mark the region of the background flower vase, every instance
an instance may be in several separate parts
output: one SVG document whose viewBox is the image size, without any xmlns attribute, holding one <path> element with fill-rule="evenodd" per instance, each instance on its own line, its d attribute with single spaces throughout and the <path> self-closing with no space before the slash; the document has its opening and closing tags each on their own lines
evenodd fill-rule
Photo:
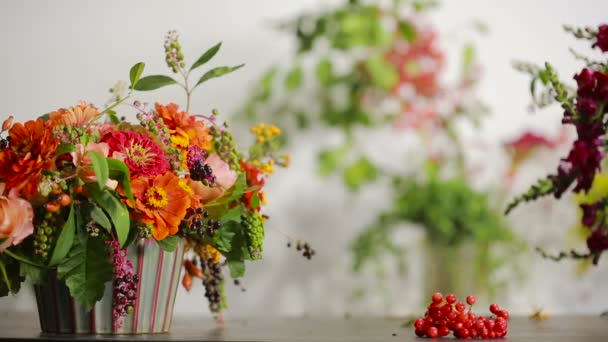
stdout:
<svg viewBox="0 0 608 342">
<path fill-rule="evenodd" d="M 124 317 L 116 317 L 113 312 L 113 299 L 121 300 L 122 294 L 114 290 L 111 282 L 106 283 L 104 297 L 94 305 L 92 310 L 88 311 L 71 297 L 68 289 L 63 281 L 57 279 L 56 273 L 49 273 L 46 283 L 34 286 L 38 308 L 41 329 L 43 333 L 78 334 L 120 334 L 165 333 L 170 331 L 176 294 L 179 286 L 180 273 L 185 246 L 184 239 L 180 240 L 173 252 L 165 251 L 152 239 L 141 239 L 138 243 L 131 245 L 127 250 L 128 258 L 133 265 L 135 275 L 141 280 L 136 290 L 136 298 L 129 314 Z"/>
</svg>

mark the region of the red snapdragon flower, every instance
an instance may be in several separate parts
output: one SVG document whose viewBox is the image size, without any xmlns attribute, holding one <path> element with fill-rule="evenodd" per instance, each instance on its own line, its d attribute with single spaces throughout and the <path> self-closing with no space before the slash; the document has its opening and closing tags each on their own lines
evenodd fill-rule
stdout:
<svg viewBox="0 0 608 342">
<path fill-rule="evenodd" d="M 600 25 L 598 28 L 597 39 L 595 43 L 594 42 L 593 47 L 598 47 L 604 52 L 608 51 L 608 25 L 604 24 L 605 25 Z"/>
</svg>

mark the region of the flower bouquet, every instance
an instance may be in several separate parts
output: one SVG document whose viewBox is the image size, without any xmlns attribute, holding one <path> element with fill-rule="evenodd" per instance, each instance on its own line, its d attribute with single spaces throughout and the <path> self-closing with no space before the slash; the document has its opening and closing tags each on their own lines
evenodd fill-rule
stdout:
<svg viewBox="0 0 608 342">
<path fill-rule="evenodd" d="M 573 77 L 578 87 L 572 88 L 561 82 L 555 70 L 550 64 L 546 63 L 544 68 L 525 63 L 517 63 L 515 67 L 532 75 L 531 90 L 535 105 L 540 107 L 548 105 L 555 101 L 559 103 L 564 111 L 562 120 L 562 124 L 575 126 L 577 136 L 567 156 L 561 160 L 556 173 L 540 180 L 525 193 L 514 199 L 505 212 L 508 213 L 522 202 L 529 201 L 551 194 L 558 199 L 574 185 L 572 191 L 578 194 L 578 202 L 582 213 L 580 222 L 586 229 L 586 239 L 587 251 L 583 252 L 574 251 L 562 252 L 556 256 L 550 255 L 538 248 L 542 255 L 557 260 L 567 257 L 590 260 L 596 265 L 602 253 L 608 249 L 607 218 L 608 193 L 605 178 L 602 173 L 602 165 L 605 161 L 607 103 L 608 99 L 608 62 L 594 60 L 571 50 L 575 57 L 585 63 L 585 67 Z M 602 25 L 597 28 L 574 28 L 565 26 L 565 30 L 573 34 L 576 38 L 590 41 L 603 52 L 608 52 L 608 25 Z"/>
<path fill-rule="evenodd" d="M 237 147 L 226 123 L 220 124 L 216 109 L 209 115 L 189 113 L 189 102 L 193 90 L 208 80 L 232 72 L 242 66 L 216 67 L 204 73 L 193 86 L 189 83 L 191 74 L 210 60 L 220 49 L 219 43 L 205 52 L 187 69 L 176 32 L 171 31 L 165 41 L 166 62 L 171 70 L 182 77 L 182 81 L 163 75 L 142 76 L 145 64 L 139 62 L 130 69 L 130 87 L 113 87 L 113 101 L 103 110 L 84 102 L 43 115 L 35 120 L 14 123 L 12 116 L 3 122 L 0 146 L 0 296 L 18 292 L 23 281 L 27 279 L 34 283 L 43 331 L 60 333 L 143 333 L 168 331 L 182 264 L 184 268 L 182 284 L 189 291 L 193 277 L 202 279 L 211 312 L 218 313 L 225 307 L 223 267 L 227 266 L 232 278 L 241 278 L 245 271 L 245 260 L 258 260 L 262 257 L 265 216 L 259 212 L 266 200 L 262 187 L 275 166 L 288 166 L 289 157 L 280 154 L 277 139 L 281 132 L 276 126 L 259 125 L 253 129 L 257 137 L 247 153 Z M 149 106 L 137 101 L 127 105 L 125 101 L 136 91 L 154 90 L 167 85 L 178 85 L 185 90 L 187 98 L 186 111 L 174 104 Z M 118 114 L 126 107 L 136 113 L 136 120 L 129 122 Z"/>
</svg>

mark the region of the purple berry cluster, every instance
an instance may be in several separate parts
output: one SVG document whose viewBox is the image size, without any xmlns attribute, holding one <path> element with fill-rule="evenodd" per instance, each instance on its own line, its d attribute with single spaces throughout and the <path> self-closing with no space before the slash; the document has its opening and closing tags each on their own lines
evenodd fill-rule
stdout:
<svg viewBox="0 0 608 342">
<path fill-rule="evenodd" d="M 128 260 L 126 251 L 120 249 L 120 245 L 118 241 L 114 240 L 110 240 L 105 242 L 111 248 L 110 255 L 113 261 L 114 270 L 113 293 L 113 320 L 114 330 L 118 329 L 123 325 L 123 320 L 121 319 L 132 312 L 137 298 L 137 288 L 139 280 L 138 276 L 134 274 L 132 263 Z"/>
</svg>

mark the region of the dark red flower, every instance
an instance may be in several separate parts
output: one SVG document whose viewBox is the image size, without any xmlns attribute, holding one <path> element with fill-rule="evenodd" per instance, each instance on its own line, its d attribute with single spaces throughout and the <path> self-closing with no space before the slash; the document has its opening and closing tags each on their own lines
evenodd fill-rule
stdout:
<svg viewBox="0 0 608 342">
<path fill-rule="evenodd" d="M 584 68 L 580 73 L 574 76 L 578 86 L 577 94 L 582 97 L 591 97 L 595 84 L 595 80 L 594 75 L 595 71 L 588 68 Z"/>
<path fill-rule="evenodd" d="M 590 98 L 586 97 L 582 97 L 578 98 L 576 106 L 577 106 L 577 110 L 584 116 L 588 118 L 592 117 L 596 112 L 597 110 L 597 105 L 596 101 Z"/>
<path fill-rule="evenodd" d="M 590 235 L 587 239 L 587 245 L 591 253 L 599 253 L 603 251 L 608 249 L 608 237 L 606 234 L 606 230 L 604 226 L 601 226 Z"/>
<path fill-rule="evenodd" d="M 604 52 L 608 51 L 608 25 L 603 25 L 599 26 L 597 35 L 597 39 L 595 43 L 594 42 L 593 47 L 598 47 Z"/>
<path fill-rule="evenodd" d="M 594 226 L 597 218 L 597 213 L 600 208 L 600 203 L 594 203 L 592 204 L 581 204 L 580 207 L 582 209 L 583 213 L 582 221 L 583 225 L 590 228 Z"/>
<path fill-rule="evenodd" d="M 555 188 L 554 195 L 558 199 L 576 179 L 577 184 L 573 190 L 574 192 L 587 191 L 590 189 L 596 172 L 600 170 L 601 162 L 603 155 L 599 148 L 599 144 L 595 142 L 590 142 L 583 140 L 576 140 L 567 158 L 561 160 L 558 169 L 558 174 L 550 176 Z"/>
</svg>

